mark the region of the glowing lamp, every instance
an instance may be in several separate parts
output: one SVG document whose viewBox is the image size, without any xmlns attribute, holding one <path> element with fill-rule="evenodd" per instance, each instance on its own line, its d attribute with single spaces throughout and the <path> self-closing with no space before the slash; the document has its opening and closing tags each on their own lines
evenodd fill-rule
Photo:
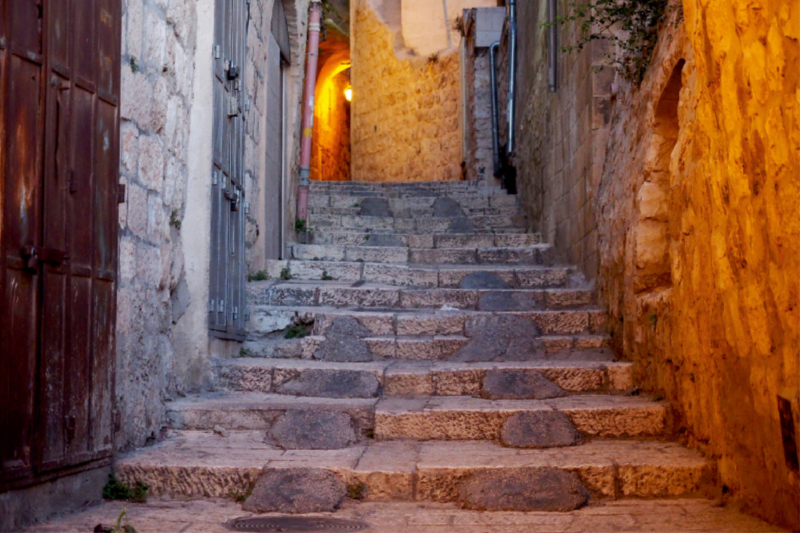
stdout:
<svg viewBox="0 0 800 533">
<path fill-rule="evenodd" d="M 351 102 L 352 100 L 352 88 L 353 87 L 349 86 L 345 89 L 344 93 L 345 97 L 348 102 Z"/>
</svg>

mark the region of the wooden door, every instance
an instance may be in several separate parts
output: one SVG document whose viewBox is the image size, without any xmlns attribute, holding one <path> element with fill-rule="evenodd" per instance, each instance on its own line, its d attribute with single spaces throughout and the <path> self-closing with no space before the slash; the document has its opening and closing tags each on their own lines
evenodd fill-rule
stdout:
<svg viewBox="0 0 800 533">
<path fill-rule="evenodd" d="M 0 406 L 0 483 L 0 487 L 34 482 L 44 474 L 109 461 L 113 446 L 113 375 L 115 348 L 119 157 L 120 0 L 0 0 L 0 233 Z"/>
<path fill-rule="evenodd" d="M 245 213 L 244 162 L 245 108 L 247 104 L 244 89 L 244 71 L 248 4 L 247 0 L 216 0 L 214 63 L 214 100 L 211 241 L 209 324 L 212 335 L 224 339 L 245 340 Z"/>
</svg>

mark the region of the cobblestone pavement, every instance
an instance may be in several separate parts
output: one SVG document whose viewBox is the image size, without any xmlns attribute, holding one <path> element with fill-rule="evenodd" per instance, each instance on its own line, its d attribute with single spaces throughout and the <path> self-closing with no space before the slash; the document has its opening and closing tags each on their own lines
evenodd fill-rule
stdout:
<svg viewBox="0 0 800 533">
<path fill-rule="evenodd" d="M 680 499 L 676 500 L 627 500 L 596 504 L 570 513 L 481 512 L 462 510 L 452 505 L 401 503 L 362 503 L 347 501 L 335 517 L 362 520 L 370 524 L 369 533 L 599 533 L 610 532 L 661 533 L 683 532 L 700 533 L 769 533 L 786 531 L 752 517 L 701 499 Z M 230 531 L 225 524 L 236 517 L 254 516 L 242 511 L 240 505 L 226 500 L 185 501 L 153 501 L 143 505 L 109 502 L 72 516 L 28 529 L 24 533 L 65 533 L 92 532 L 97 524 L 113 525 L 124 506 L 127 511 L 130 524 L 140 533 L 221 533 Z"/>
</svg>

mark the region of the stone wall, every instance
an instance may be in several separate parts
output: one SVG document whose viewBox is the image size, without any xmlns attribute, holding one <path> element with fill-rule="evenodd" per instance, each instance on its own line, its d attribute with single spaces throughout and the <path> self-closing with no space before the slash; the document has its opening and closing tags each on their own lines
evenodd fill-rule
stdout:
<svg viewBox="0 0 800 533">
<path fill-rule="evenodd" d="M 194 59 L 196 48 L 196 14 L 193 2 L 142 0 L 124 0 L 123 5 L 121 124 L 121 179 L 127 189 L 126 202 L 120 205 L 120 270 L 118 295 L 116 407 L 120 423 L 116 434 L 117 448 L 138 446 L 157 438 L 165 415 L 163 400 L 179 391 L 182 387 L 174 371 L 175 352 L 169 336 L 173 322 L 177 321 L 185 307 L 184 252 L 179 222 L 183 219 L 186 195 L 190 105 L 194 97 Z"/>
<path fill-rule="evenodd" d="M 613 69 L 605 68 L 598 72 L 595 67 L 602 65 L 605 41 L 592 41 L 580 52 L 558 53 L 557 89 L 551 93 L 548 76 L 547 14 L 547 1 L 541 0 L 536 2 L 518 2 L 518 61 L 516 97 L 516 141 L 512 161 L 517 170 L 517 185 L 521 200 L 534 230 L 541 232 L 546 240 L 554 245 L 561 260 L 579 266 L 591 280 L 596 275 L 598 262 L 594 199 L 601 173 L 606 139 L 611 85 L 615 77 Z M 557 27 L 559 48 L 577 42 L 579 21 Z M 559 2 L 559 16 L 568 16 L 570 7 L 568 2 Z M 507 71 L 507 57 L 503 57 L 503 71 Z M 507 82 L 507 76 L 503 74 L 503 93 Z"/>
<path fill-rule="evenodd" d="M 351 84 L 347 72 L 342 72 L 325 81 L 323 85 L 317 91 L 317 100 L 315 104 L 315 112 L 313 146 L 313 150 L 311 166 L 311 176 L 314 180 L 337 181 L 350 181 L 350 103 L 345 99 L 344 91 Z"/>
<path fill-rule="evenodd" d="M 800 6 L 795 2 L 757 2 L 741 0 L 685 0 L 675 5 L 662 28 L 654 59 L 640 88 L 622 86 L 613 109 L 608 151 L 597 197 L 600 296 L 608 308 L 614 344 L 625 358 L 636 361 L 639 383 L 674 402 L 681 437 L 717 461 L 723 497 L 743 506 L 747 511 L 794 530 L 800 529 L 798 475 L 787 466 L 778 409 L 779 396 L 792 402 L 796 428 L 800 428 L 798 393 L 798 353 L 800 349 L 800 194 L 798 78 L 800 74 Z"/>
<path fill-rule="evenodd" d="M 459 53 L 454 50 L 428 58 L 415 57 L 402 47 L 398 20 L 389 20 L 389 15 L 380 15 L 370 0 L 352 1 L 351 36 L 353 101 L 351 107 L 352 147 L 352 178 L 357 181 L 441 181 L 462 179 L 462 142 L 460 130 L 460 92 Z M 386 13 L 393 6 L 383 6 L 381 13 Z"/>
</svg>

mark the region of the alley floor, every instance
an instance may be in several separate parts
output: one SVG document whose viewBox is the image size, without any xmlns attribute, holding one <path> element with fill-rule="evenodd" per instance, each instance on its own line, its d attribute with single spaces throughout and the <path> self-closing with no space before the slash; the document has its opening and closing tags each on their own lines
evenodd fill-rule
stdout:
<svg viewBox="0 0 800 533">
<path fill-rule="evenodd" d="M 612 532 L 653 533 L 691 532 L 696 533 L 769 533 L 786 531 L 755 518 L 718 505 L 706 499 L 682 499 L 678 500 L 627 500 L 610 502 L 567 513 L 480 512 L 463 510 L 451 505 L 390 502 L 362 503 L 348 500 L 336 514 L 337 518 L 363 521 L 369 524 L 368 533 L 595 533 Z M 254 516 L 242 510 L 240 505 L 228 500 L 176 501 L 158 500 L 143 504 L 106 503 L 69 517 L 29 529 L 24 533 L 66 533 L 93 532 L 98 524 L 112 527 L 124 506 L 128 514 L 130 524 L 139 533 L 222 533 L 232 530 L 225 524 L 236 518 Z"/>
</svg>

